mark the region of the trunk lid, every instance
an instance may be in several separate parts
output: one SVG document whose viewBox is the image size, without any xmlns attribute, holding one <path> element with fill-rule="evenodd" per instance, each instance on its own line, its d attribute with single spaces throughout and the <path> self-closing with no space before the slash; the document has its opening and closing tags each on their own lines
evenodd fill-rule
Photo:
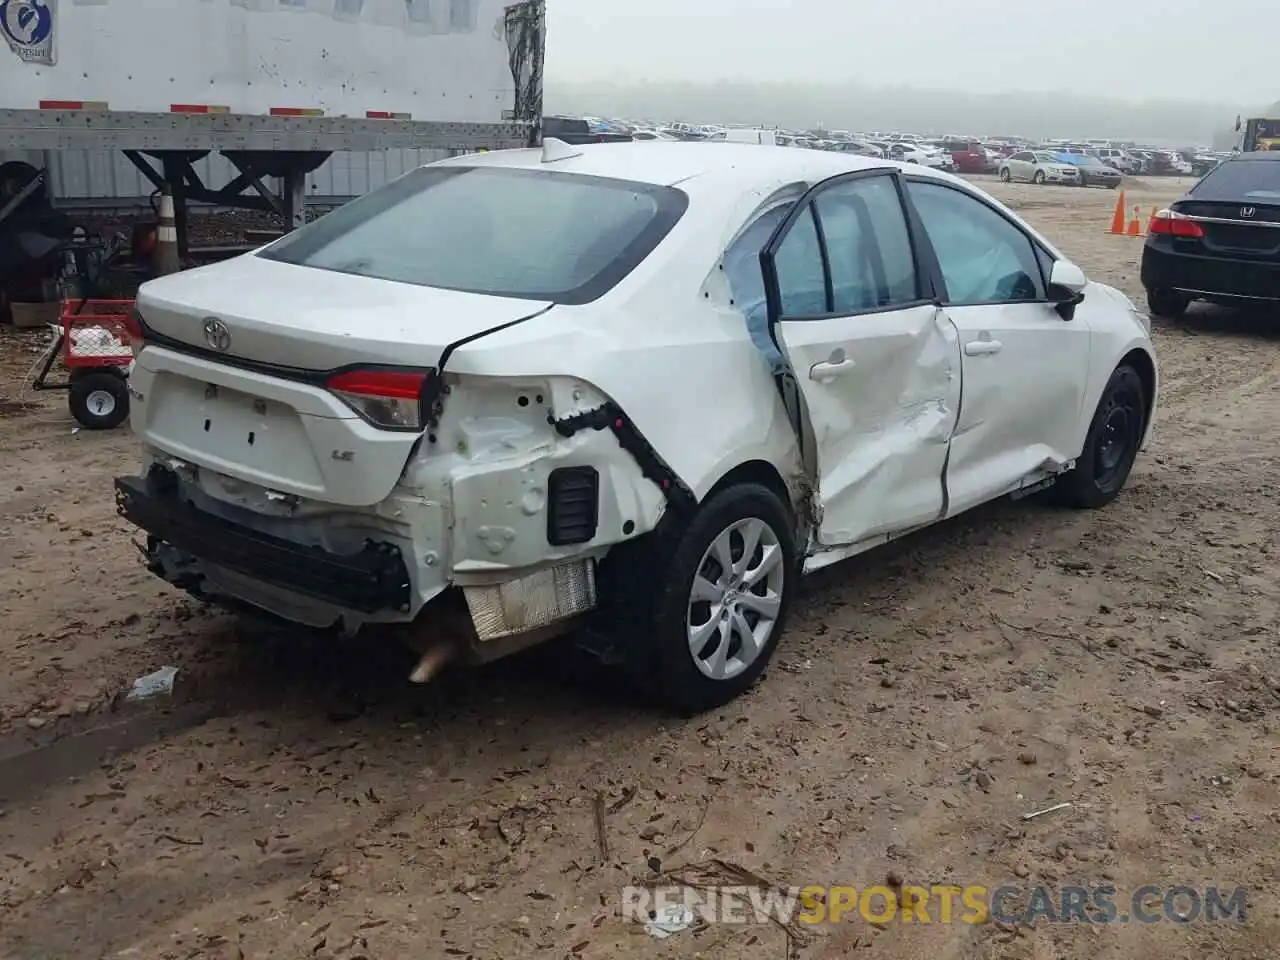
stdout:
<svg viewBox="0 0 1280 960">
<path fill-rule="evenodd" d="M 1206 251 L 1238 259 L 1273 261 L 1280 259 L 1280 203 L 1231 200 L 1192 200 L 1178 201 L 1173 208 L 1177 212 L 1197 219 L 1205 237 L 1200 242 Z"/>
<path fill-rule="evenodd" d="M 133 430 L 150 446 L 214 473 L 201 482 L 209 494 L 254 510 L 267 490 L 340 506 L 368 507 L 385 499 L 397 482 L 421 432 L 385 430 L 371 425 L 325 387 L 317 373 L 358 364 L 436 367 L 449 345 L 542 312 L 548 303 L 462 293 L 274 262 L 252 256 L 160 279 L 144 286 L 137 299 L 138 313 L 148 329 L 148 344 L 138 355 L 131 379 Z M 206 336 L 205 324 L 215 317 L 226 337 Z"/>
<path fill-rule="evenodd" d="M 460 292 L 284 263 L 251 255 L 158 279 L 142 286 L 137 299 L 137 309 L 145 325 L 163 338 L 205 354 L 222 355 L 229 363 L 244 360 L 307 371 L 323 371 L 358 363 L 434 366 L 448 345 L 546 310 L 550 303 Z M 226 332 L 226 348 L 219 351 L 207 338 L 204 327 L 210 317 L 222 322 Z"/>
</svg>

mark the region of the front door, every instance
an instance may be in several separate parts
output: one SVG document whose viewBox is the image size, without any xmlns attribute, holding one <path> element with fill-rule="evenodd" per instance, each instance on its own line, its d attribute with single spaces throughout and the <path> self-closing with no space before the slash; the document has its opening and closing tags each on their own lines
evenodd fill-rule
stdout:
<svg viewBox="0 0 1280 960">
<path fill-rule="evenodd" d="M 890 170 L 845 175 L 818 186 L 791 214 L 788 226 L 763 254 L 775 335 L 793 369 L 816 450 L 818 496 L 821 513 L 816 545 L 821 548 L 845 546 L 935 520 L 945 512 L 943 474 L 960 401 L 960 355 L 956 329 L 934 301 L 928 279 L 917 266 L 897 178 Z"/>
<path fill-rule="evenodd" d="M 969 192 L 942 183 L 913 180 L 906 185 L 938 262 L 943 285 L 942 304 L 959 332 L 964 395 L 947 468 L 948 514 L 954 514 L 1002 494 L 1043 473 L 1054 473 L 1078 456 L 1090 340 L 1088 322 L 1080 315 L 1066 321 L 1046 299 L 1046 278 L 1052 260 L 1021 227 Z"/>
</svg>

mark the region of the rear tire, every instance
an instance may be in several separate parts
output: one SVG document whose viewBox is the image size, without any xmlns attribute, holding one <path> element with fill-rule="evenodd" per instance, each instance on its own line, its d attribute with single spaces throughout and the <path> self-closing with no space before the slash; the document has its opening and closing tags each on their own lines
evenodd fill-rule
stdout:
<svg viewBox="0 0 1280 960">
<path fill-rule="evenodd" d="M 653 699 L 679 715 L 689 716 L 722 706 L 747 691 L 764 672 L 782 633 L 800 573 L 792 513 L 776 492 L 758 483 L 740 483 L 719 492 L 703 505 L 682 530 L 653 533 L 648 543 L 630 545 L 644 548 L 612 571 L 613 586 L 626 592 L 615 600 L 610 631 L 620 640 L 628 671 Z"/>
<path fill-rule="evenodd" d="M 1124 363 L 1116 369 L 1105 388 L 1090 425 L 1085 444 L 1075 468 L 1050 489 L 1055 500 L 1062 505 L 1079 509 L 1096 509 L 1112 502 L 1123 488 L 1130 472 L 1145 430 L 1147 405 L 1142 380 L 1134 368 Z"/>
<path fill-rule="evenodd" d="M 129 414 L 130 401 L 126 379 L 123 375 L 108 371 L 93 371 L 77 378 L 71 383 L 69 394 L 69 410 L 74 419 L 86 429 L 97 430 L 113 429 L 123 423 Z"/>
<path fill-rule="evenodd" d="M 1174 319 L 1180 318 L 1186 314 L 1191 302 L 1191 297 L 1173 290 L 1165 289 L 1155 289 L 1147 291 L 1147 304 L 1151 314 Z"/>
</svg>

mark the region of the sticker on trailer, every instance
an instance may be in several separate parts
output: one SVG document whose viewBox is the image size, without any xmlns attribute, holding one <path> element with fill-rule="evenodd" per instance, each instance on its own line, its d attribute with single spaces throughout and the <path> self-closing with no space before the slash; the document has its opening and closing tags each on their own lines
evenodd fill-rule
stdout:
<svg viewBox="0 0 1280 960">
<path fill-rule="evenodd" d="M 0 0 L 0 27 L 9 46 L 20 59 L 27 63 L 52 65 L 56 62 L 55 33 L 56 0 Z"/>
</svg>

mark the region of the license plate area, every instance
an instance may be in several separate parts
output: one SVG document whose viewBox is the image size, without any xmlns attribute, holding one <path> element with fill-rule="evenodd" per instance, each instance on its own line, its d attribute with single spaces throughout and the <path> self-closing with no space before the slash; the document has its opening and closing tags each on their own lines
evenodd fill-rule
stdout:
<svg viewBox="0 0 1280 960">
<path fill-rule="evenodd" d="M 301 415 L 288 404 L 232 388 L 173 374 L 158 374 L 149 404 L 148 438 L 159 446 L 217 470 L 275 489 L 284 487 L 310 493 L 324 489 L 324 480 Z"/>
<path fill-rule="evenodd" d="M 204 398 L 197 411 L 198 427 L 220 447 L 240 443 L 249 448 L 264 443 L 270 443 L 273 433 L 280 433 L 281 425 L 288 423 L 297 424 L 297 414 L 286 405 L 214 384 L 205 384 Z"/>
</svg>

